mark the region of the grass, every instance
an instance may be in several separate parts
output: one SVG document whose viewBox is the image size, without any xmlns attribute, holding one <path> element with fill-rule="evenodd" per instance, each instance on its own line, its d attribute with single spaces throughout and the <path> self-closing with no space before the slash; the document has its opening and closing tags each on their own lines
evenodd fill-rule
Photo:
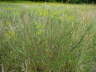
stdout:
<svg viewBox="0 0 96 72">
<path fill-rule="evenodd" d="M 94 5 L 84 5 L 86 4 L 80 5 L 61 4 L 53 3 L 27 3 L 28 4 L 22 3 L 2 3 L 4 2 L 0 3 L 0 63 L 3 64 L 4 70 L 6 72 L 95 72 L 96 70 L 96 51 L 95 53 L 96 47 L 96 19 L 96 6 Z"/>
</svg>

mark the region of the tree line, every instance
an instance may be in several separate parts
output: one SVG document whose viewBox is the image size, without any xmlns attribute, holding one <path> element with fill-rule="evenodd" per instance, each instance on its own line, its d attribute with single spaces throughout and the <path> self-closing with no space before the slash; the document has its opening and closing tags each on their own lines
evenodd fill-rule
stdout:
<svg viewBox="0 0 96 72">
<path fill-rule="evenodd" d="M 52 2 L 58 2 L 71 3 L 96 3 L 96 0 L 0 0 L 1 1 L 37 1 L 35 2 L 39 1 Z"/>
<path fill-rule="evenodd" d="M 58 2 L 71 3 L 96 3 L 96 0 L 30 0 L 33 1 L 40 1 L 53 2 Z"/>
</svg>

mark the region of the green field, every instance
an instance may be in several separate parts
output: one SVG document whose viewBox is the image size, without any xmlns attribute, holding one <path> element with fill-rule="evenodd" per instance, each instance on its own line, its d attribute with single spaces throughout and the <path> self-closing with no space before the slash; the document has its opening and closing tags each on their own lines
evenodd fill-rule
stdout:
<svg viewBox="0 0 96 72">
<path fill-rule="evenodd" d="M 84 4 L 80 5 L 76 5 L 53 3 L 26 3 L 0 3 L 0 65 L 1 63 L 0 68 L 1 68 L 6 72 L 96 72 L 96 6 L 94 5 L 86 5 Z"/>
</svg>

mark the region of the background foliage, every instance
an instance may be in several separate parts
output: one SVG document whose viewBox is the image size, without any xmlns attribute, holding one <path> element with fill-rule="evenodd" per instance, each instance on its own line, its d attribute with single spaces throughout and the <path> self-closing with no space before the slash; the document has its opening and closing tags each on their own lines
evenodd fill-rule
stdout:
<svg viewBox="0 0 96 72">
<path fill-rule="evenodd" d="M 54 2 L 58 2 L 71 3 L 96 3 L 96 0 L 0 0 L 1 1 L 41 1 Z"/>
</svg>

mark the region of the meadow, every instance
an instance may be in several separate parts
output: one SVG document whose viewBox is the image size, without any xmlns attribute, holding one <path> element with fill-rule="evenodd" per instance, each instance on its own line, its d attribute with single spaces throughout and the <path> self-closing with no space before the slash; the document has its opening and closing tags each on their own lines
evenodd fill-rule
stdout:
<svg viewBox="0 0 96 72">
<path fill-rule="evenodd" d="M 94 5 L 89 5 L 83 4 L 79 5 L 73 4 L 74 5 L 69 4 L 49 3 L 4 3 L 0 3 L 0 67 L 1 71 L 0 72 L 96 72 L 96 24 L 96 6 Z"/>
</svg>

